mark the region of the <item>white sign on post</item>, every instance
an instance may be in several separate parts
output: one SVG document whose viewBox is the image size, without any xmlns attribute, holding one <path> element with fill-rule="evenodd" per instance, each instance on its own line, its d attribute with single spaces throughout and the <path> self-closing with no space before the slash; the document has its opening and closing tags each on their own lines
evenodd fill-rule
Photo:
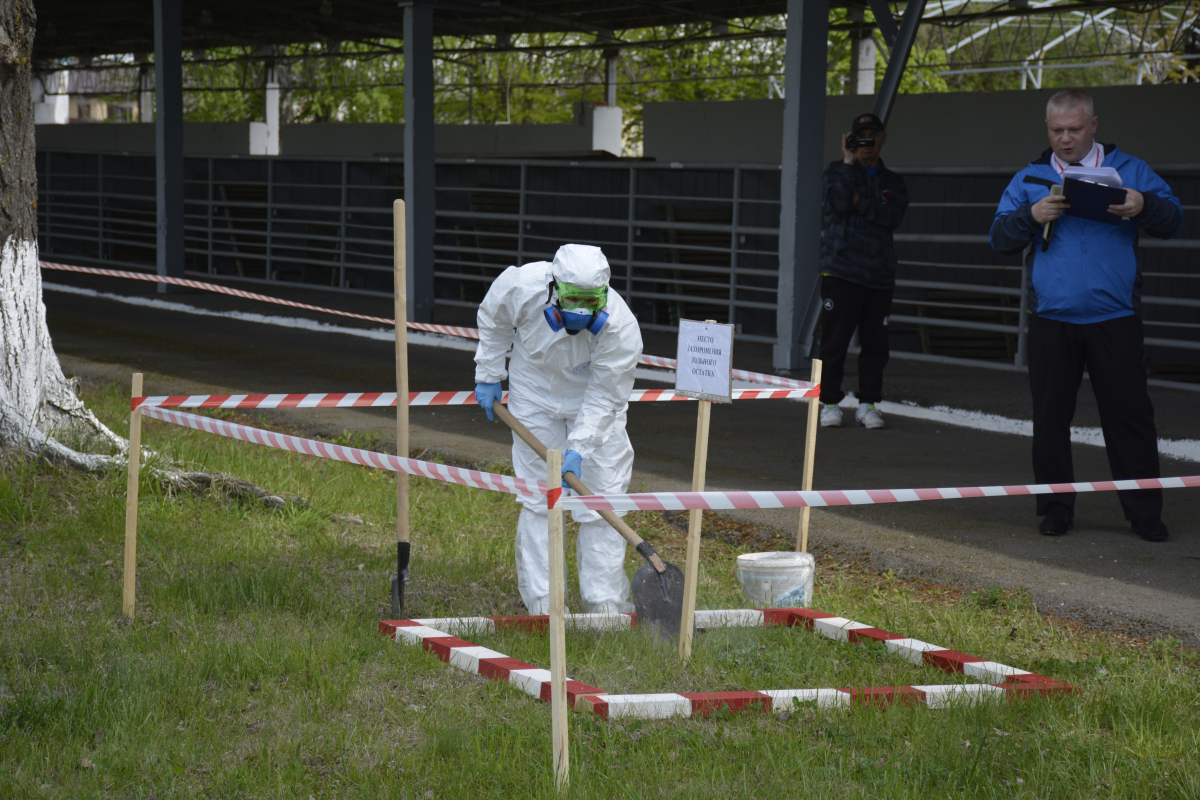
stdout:
<svg viewBox="0 0 1200 800">
<path fill-rule="evenodd" d="M 718 403 L 732 403 L 732 354 L 734 325 L 680 319 L 675 392 L 685 395 Z"/>
</svg>

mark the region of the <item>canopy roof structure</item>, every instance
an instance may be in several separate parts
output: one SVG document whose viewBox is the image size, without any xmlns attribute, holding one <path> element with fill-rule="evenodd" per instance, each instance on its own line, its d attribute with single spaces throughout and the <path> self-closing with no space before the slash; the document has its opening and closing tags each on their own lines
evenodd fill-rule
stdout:
<svg viewBox="0 0 1200 800">
<path fill-rule="evenodd" d="M 434 36 L 505 36 L 545 32 L 587 32 L 609 37 L 613 31 L 688 23 L 727 25 L 731 18 L 751 18 L 783 14 L 788 4 L 782 0 L 669 0 L 665 2 L 630 2 L 626 0 L 510 0 L 503 2 L 458 0 L 428 3 L 434 13 Z M 195 50 L 234 46 L 264 46 L 323 41 L 357 41 L 404 37 L 404 6 L 411 4 L 365 0 L 202 0 L 182 4 L 182 47 Z M 39 0 L 34 61 L 119 53 L 154 52 L 153 0 Z"/>
<path fill-rule="evenodd" d="M 1200 68 L 1200 0 L 930 0 L 921 3 L 920 27 L 930 33 L 906 67 L 948 76 L 982 72 L 1020 72 L 1039 88 L 1043 69 L 1072 69 L 1131 63 L 1157 81 L 1185 62 Z M 661 48 L 731 39 L 783 38 L 787 1 L 678 0 L 654 3 L 515 0 L 505 3 L 482 0 L 422 0 L 433 15 L 433 35 L 455 37 L 435 44 L 434 58 L 503 52 L 593 49 L 610 57 L 624 48 Z M 361 44 L 334 83 L 346 87 L 370 85 L 370 79 L 356 74 L 374 60 L 402 54 L 404 7 L 412 3 L 371 0 L 241 0 L 199 0 L 180 7 L 182 43 L 187 64 L 299 65 L 338 56 L 342 41 Z M 39 71 L 76 70 L 82 78 L 72 83 L 72 94 L 126 94 L 141 84 L 138 67 L 154 49 L 153 0 L 39 0 L 34 59 Z M 887 58 L 896 40 L 900 18 L 916 3 L 881 0 L 830 0 L 829 6 L 871 11 L 874 22 L 857 13 L 834 17 L 827 27 L 875 37 Z M 228 90 L 240 87 L 210 84 L 193 76 L 185 80 L 185 91 Z M 653 27 L 669 31 L 661 37 L 625 36 L 622 32 Z M 239 73 L 248 90 L 260 90 L 260 78 Z M 544 42 L 530 43 L 528 34 L 561 34 Z M 313 49 L 285 51 L 287 45 L 316 45 Z M 828 68 L 833 69 L 841 53 L 830 52 Z M 214 59 L 210 50 L 233 47 Z"/>
</svg>

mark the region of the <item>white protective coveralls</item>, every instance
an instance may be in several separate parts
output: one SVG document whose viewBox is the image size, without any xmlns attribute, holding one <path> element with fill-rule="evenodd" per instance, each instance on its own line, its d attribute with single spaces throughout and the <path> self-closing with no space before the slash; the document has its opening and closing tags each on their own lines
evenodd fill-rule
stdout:
<svg viewBox="0 0 1200 800">
<path fill-rule="evenodd" d="M 560 247 L 553 262 L 536 262 L 506 269 L 493 283 L 478 310 L 479 343 L 476 358 L 476 383 L 495 383 L 509 377 L 509 411 L 549 449 L 577 451 L 582 456 L 581 480 L 597 494 L 625 493 L 630 483 L 634 453 L 625 430 L 627 406 L 643 344 L 638 323 L 622 298 L 609 288 L 605 310 L 610 316 L 598 336 L 586 330 L 570 335 L 565 329 L 553 332 L 544 315 L 553 278 L 587 289 L 609 284 L 609 263 L 598 247 L 571 244 Z M 590 613 L 632 611 L 629 580 L 624 570 L 625 540 L 594 511 L 572 512 L 580 527 L 577 542 L 578 571 L 584 610 Z M 545 499 L 517 497 L 522 506 L 518 522 L 515 549 L 519 593 L 531 614 L 548 614 L 549 599 L 547 511 Z M 532 449 L 513 434 L 513 461 L 516 475 L 527 480 L 546 480 L 546 465 Z M 505 371 L 505 355 L 512 346 L 510 369 Z"/>
</svg>

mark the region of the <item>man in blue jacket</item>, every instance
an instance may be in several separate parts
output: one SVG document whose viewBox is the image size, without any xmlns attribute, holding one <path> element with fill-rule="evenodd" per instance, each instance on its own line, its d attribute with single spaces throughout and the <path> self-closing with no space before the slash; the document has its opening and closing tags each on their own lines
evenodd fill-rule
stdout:
<svg viewBox="0 0 1200 800">
<path fill-rule="evenodd" d="M 1141 232 L 1167 240 L 1179 232 L 1183 208 L 1166 183 L 1143 161 L 1093 139 L 1098 125 L 1090 95 L 1070 88 L 1052 95 L 1047 106 L 1047 126 L 1051 148 L 1013 177 L 1000 202 L 991 230 L 992 247 L 1005 255 L 1027 251 L 1033 313 L 1029 321 L 1029 371 L 1033 402 L 1033 462 L 1035 483 L 1074 482 L 1069 431 L 1084 370 L 1088 371 L 1098 407 L 1113 479 L 1159 478 L 1157 439 L 1143 358 L 1143 325 L 1139 312 L 1141 277 L 1136 246 Z M 1063 171 L 1071 166 L 1113 168 L 1126 190 L 1125 201 L 1106 210 L 1121 219 L 1115 225 L 1071 215 L 1065 197 L 1051 195 L 1050 187 L 1063 183 Z M 1162 495 L 1160 488 L 1118 492 L 1127 521 L 1147 541 L 1164 541 L 1169 534 L 1161 519 Z M 1074 494 L 1038 495 L 1041 534 L 1061 536 L 1073 527 Z M 1045 226 L 1052 223 L 1048 240 L 1043 239 Z"/>
</svg>

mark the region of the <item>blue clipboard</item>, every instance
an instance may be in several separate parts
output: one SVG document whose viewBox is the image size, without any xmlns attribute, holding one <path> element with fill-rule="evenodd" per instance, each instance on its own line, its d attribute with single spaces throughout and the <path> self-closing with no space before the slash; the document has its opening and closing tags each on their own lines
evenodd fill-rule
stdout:
<svg viewBox="0 0 1200 800">
<path fill-rule="evenodd" d="M 1104 184 L 1067 177 L 1064 181 L 1064 194 L 1070 207 L 1064 214 L 1118 226 L 1122 218 L 1107 211 L 1109 205 L 1122 205 L 1126 199 L 1126 189 L 1111 187 Z"/>
</svg>

